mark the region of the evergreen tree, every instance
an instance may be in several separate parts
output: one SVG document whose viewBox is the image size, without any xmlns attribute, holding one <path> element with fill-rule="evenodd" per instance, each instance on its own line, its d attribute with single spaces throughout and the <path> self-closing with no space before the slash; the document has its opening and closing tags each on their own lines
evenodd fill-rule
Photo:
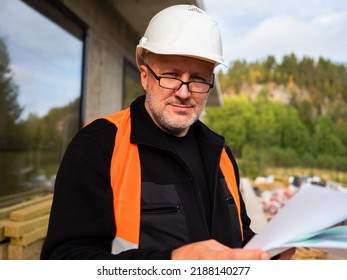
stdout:
<svg viewBox="0 0 347 280">
<path fill-rule="evenodd" d="M 4 41 L 0 37 L 0 136 L 2 140 L 3 138 L 1 145 L 6 145 L 3 140 L 9 137 L 14 133 L 14 129 L 22 111 L 22 109 L 18 103 L 17 99 L 18 95 L 18 87 L 13 80 L 9 66 L 10 61 L 7 49 Z"/>
<path fill-rule="evenodd" d="M 21 144 L 18 139 L 19 139 L 18 135 L 20 132 L 17 124 L 22 111 L 22 109 L 18 103 L 17 99 L 18 95 L 18 87 L 13 80 L 11 71 L 9 67 L 10 61 L 8 52 L 4 40 L 0 39 L 0 183 L 1 181 L 0 195 L 8 194 L 18 187 L 17 178 L 14 171 L 16 166 L 15 158 L 10 156 L 6 151 L 11 150 L 15 151 L 21 148 Z"/>
</svg>

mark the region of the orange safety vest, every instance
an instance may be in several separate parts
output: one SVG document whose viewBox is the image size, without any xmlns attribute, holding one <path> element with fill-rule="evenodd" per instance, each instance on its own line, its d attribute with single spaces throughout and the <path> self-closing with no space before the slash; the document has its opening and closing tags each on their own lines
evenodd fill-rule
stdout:
<svg viewBox="0 0 347 280">
<path fill-rule="evenodd" d="M 130 108 L 129 108 L 105 117 L 104 118 L 116 125 L 117 129 L 114 149 L 111 161 L 110 174 L 113 197 L 114 213 L 116 228 L 116 235 L 112 245 L 112 253 L 116 254 L 126 250 L 138 248 L 140 232 L 141 196 L 141 170 L 140 161 L 137 144 L 130 143 L 131 125 Z M 243 231 L 241 215 L 240 199 L 233 166 L 229 157 L 224 148 L 220 160 L 220 167 L 224 175 L 229 190 L 236 204 L 242 239 L 243 239 Z"/>
</svg>

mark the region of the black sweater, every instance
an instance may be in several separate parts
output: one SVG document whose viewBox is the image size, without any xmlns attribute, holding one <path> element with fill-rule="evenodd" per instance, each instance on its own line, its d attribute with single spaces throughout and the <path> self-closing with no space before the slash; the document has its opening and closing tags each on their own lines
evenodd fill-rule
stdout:
<svg viewBox="0 0 347 280">
<path fill-rule="evenodd" d="M 140 154 L 142 186 L 140 241 L 139 248 L 122 252 L 116 255 L 111 254 L 112 243 L 116 232 L 112 200 L 113 196 L 110 181 L 110 165 L 117 128 L 105 119 L 98 119 L 81 130 L 71 142 L 65 154 L 57 174 L 48 232 L 41 254 L 41 259 L 170 259 L 172 250 L 187 243 L 213 238 L 230 247 L 242 247 L 254 234 L 249 227 L 250 222 L 241 197 L 241 210 L 245 240 L 242 242 L 237 218 L 236 207 L 227 188 L 222 174 L 218 167 L 221 151 L 225 145 L 223 138 L 211 131 L 199 121 L 192 126 L 195 135 L 199 142 L 199 150 L 204 151 L 201 156 L 206 173 L 207 193 L 211 194 L 209 207 L 205 204 L 207 199 L 200 196 L 199 184 L 191 169 L 170 144 L 164 132 L 154 124 L 144 107 L 144 97 L 142 96 L 131 105 L 131 117 L 132 127 L 131 142 L 138 144 Z M 239 182 L 238 168 L 230 150 L 226 149 L 233 163 L 237 178 Z M 171 212 L 167 205 L 176 205 L 177 212 Z M 164 212 L 158 205 L 165 206 Z"/>
</svg>

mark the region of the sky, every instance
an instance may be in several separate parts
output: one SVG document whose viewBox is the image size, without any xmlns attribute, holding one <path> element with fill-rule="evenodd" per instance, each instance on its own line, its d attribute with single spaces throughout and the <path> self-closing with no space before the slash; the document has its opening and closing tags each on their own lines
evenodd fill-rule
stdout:
<svg viewBox="0 0 347 280">
<path fill-rule="evenodd" d="M 222 37 L 225 62 L 229 65 L 236 60 L 244 60 L 251 62 L 264 60 L 270 55 L 274 55 L 278 63 L 282 61 L 283 56 L 293 53 L 300 59 L 305 56 L 317 60 L 319 56 L 337 63 L 347 63 L 347 0 L 225 0 L 203 0 L 205 9 L 218 23 Z"/>
<path fill-rule="evenodd" d="M 5 0 L 0 0 L 0 38 L 5 41 L 10 61 L 10 67 L 13 80 L 18 87 L 19 91 L 17 100 L 22 108 L 24 108 L 21 119 L 26 119 L 30 113 L 35 113 L 36 115 L 43 116 L 52 108 L 66 105 L 80 96 L 81 90 L 82 54 L 83 43 L 34 10 L 21 1 Z"/>
</svg>

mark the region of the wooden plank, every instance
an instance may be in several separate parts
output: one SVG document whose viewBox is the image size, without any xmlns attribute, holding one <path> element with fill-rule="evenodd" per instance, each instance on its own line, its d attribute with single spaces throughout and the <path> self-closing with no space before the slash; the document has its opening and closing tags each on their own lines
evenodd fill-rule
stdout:
<svg viewBox="0 0 347 280">
<path fill-rule="evenodd" d="M 11 212 L 28 206 L 33 205 L 46 200 L 50 200 L 53 198 L 53 194 L 49 194 L 41 197 L 36 197 L 30 200 L 14 205 L 7 207 L 1 208 L 0 211 L 0 220 L 9 218 Z"/>
<path fill-rule="evenodd" d="M 7 260 L 8 258 L 8 249 L 9 243 L 2 243 L 4 244 L 0 244 L 0 260 Z"/>
<path fill-rule="evenodd" d="M 43 215 L 49 213 L 51 208 L 52 202 L 51 200 L 47 200 L 42 202 L 22 208 L 18 210 L 12 211 L 10 214 L 10 220 L 15 221 L 27 221 L 29 220 Z"/>
<path fill-rule="evenodd" d="M 4 241 L 3 240 L 7 238 L 4 236 L 4 225 L 5 221 L 1 220 L 0 221 L 0 241 Z"/>
<path fill-rule="evenodd" d="M 27 246 L 37 241 L 38 240 L 45 238 L 47 231 L 48 226 L 47 225 L 43 227 L 41 227 L 30 232 L 21 236 L 18 238 L 11 238 L 10 244 L 12 245 Z"/>
<path fill-rule="evenodd" d="M 19 238 L 23 235 L 32 231 L 36 229 L 47 225 L 48 223 L 49 216 L 48 214 L 28 221 L 20 222 L 16 222 L 8 220 L 5 223 L 4 235 L 7 237 L 13 237 L 18 239 Z"/>
<path fill-rule="evenodd" d="M 40 255 L 44 240 L 42 239 L 27 246 L 11 245 L 11 243 L 8 247 L 8 259 L 11 260 L 38 260 L 40 257 Z"/>
</svg>

